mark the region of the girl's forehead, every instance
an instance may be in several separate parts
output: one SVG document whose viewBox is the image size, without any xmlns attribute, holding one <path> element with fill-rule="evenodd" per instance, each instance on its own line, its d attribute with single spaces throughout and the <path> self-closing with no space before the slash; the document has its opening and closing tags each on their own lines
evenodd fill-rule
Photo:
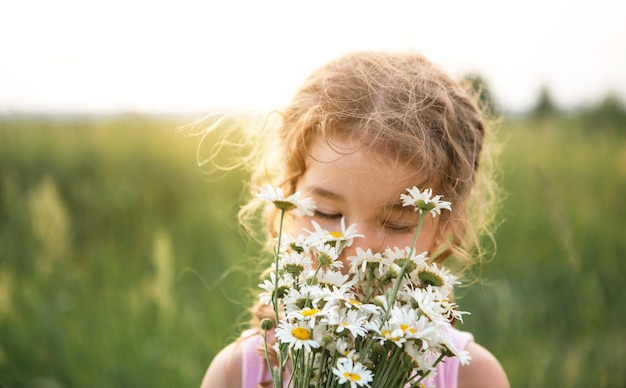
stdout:
<svg viewBox="0 0 626 388">
<path fill-rule="evenodd" d="M 426 177 L 411 166 L 394 162 L 385 157 L 360 145 L 345 141 L 333 143 L 318 141 L 311 146 L 304 173 L 298 183 L 299 189 L 308 191 L 323 197 L 339 197 L 344 200 L 349 200 L 355 197 L 366 197 L 371 200 L 371 206 L 391 206 L 400 201 L 399 196 L 409 188 L 415 186 L 421 187 L 425 183 Z"/>
</svg>

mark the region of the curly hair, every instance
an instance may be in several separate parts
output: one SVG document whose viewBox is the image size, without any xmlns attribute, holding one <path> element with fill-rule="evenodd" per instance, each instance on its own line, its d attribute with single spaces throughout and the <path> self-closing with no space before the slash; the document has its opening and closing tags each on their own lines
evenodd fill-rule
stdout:
<svg viewBox="0 0 626 388">
<path fill-rule="evenodd" d="M 499 195 L 492 158 L 497 150 L 488 121 L 477 102 L 478 98 L 422 55 L 414 52 L 391 53 L 366 51 L 347 54 L 318 69 L 307 78 L 281 116 L 281 123 L 270 130 L 272 135 L 264 138 L 266 147 L 252 179 L 253 186 L 269 182 L 282 188 L 287 195 L 293 193 L 306 167 L 305 163 L 314 140 L 322 137 L 331 145 L 333 137 L 355 141 L 391 163 L 409 168 L 426 176 L 429 186 L 453 204 L 454 212 L 442 215 L 439 240 L 443 242 L 440 251 L 431 253 L 436 261 L 440 262 L 452 255 L 461 266 L 460 271 L 469 268 L 487 254 L 481 245 L 482 236 L 491 236 Z M 253 201 L 240 212 L 240 220 L 244 223 L 256 205 Z M 269 214 L 270 233 L 274 231 L 272 227 L 273 214 Z"/>
</svg>

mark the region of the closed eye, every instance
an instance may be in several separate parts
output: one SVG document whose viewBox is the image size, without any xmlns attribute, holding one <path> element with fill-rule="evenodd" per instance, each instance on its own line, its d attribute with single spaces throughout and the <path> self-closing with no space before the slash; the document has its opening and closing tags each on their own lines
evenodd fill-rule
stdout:
<svg viewBox="0 0 626 388">
<path fill-rule="evenodd" d="M 318 210 L 314 210 L 314 216 L 321 219 L 328 220 L 334 220 L 339 219 L 343 216 L 342 215 L 341 213 L 325 213 Z"/>
<path fill-rule="evenodd" d="M 411 225 L 403 225 L 385 224 L 384 227 L 388 230 L 395 233 L 405 233 L 412 232 L 415 226 Z"/>
</svg>

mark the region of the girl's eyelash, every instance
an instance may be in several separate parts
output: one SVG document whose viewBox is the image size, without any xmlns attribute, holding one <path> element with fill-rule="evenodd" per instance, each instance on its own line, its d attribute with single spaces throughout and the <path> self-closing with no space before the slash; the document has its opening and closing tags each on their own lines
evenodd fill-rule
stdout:
<svg viewBox="0 0 626 388">
<path fill-rule="evenodd" d="M 314 213 L 315 216 L 320 218 L 327 219 L 338 219 L 342 217 L 342 214 L 338 213 L 324 213 L 317 210 L 315 210 Z"/>
<path fill-rule="evenodd" d="M 385 227 L 386 228 L 394 232 L 398 232 L 402 233 L 403 232 L 407 232 L 412 231 L 413 227 L 412 225 L 407 226 L 403 226 L 386 224 Z"/>
</svg>

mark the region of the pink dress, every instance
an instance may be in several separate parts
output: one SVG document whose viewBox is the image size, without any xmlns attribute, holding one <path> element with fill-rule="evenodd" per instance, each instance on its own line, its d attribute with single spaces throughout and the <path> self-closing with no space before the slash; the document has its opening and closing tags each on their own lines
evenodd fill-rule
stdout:
<svg viewBox="0 0 626 388">
<path fill-rule="evenodd" d="M 258 347 L 263 343 L 262 335 L 256 334 L 244 333 L 247 337 L 243 339 L 241 343 L 243 356 L 242 363 L 242 388 L 257 388 L 259 383 L 265 381 L 271 381 L 271 376 L 266 361 L 257 351 Z M 458 373 L 460 364 L 457 358 L 445 358 L 444 361 L 437 365 L 437 374 L 432 381 L 432 385 L 438 388 L 457 388 Z M 469 342 L 473 341 L 473 337 L 470 333 L 451 328 L 450 333 L 453 344 L 460 350 L 464 350 Z"/>
</svg>

